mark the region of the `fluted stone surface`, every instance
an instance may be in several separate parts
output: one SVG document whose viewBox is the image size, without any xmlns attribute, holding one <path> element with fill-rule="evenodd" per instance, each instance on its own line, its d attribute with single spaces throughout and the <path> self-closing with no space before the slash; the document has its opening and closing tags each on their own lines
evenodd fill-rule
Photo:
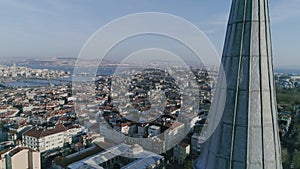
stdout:
<svg viewBox="0 0 300 169">
<path fill-rule="evenodd" d="M 226 94 L 225 107 L 223 111 L 223 115 L 217 128 L 213 134 L 203 146 L 202 153 L 197 163 L 197 168 L 206 169 L 282 169 L 281 158 L 280 143 L 278 130 L 276 100 L 273 73 L 273 65 L 271 44 L 270 31 L 270 24 L 268 6 L 268 0 L 233 0 L 230 14 L 222 59 L 227 85 L 223 90 Z M 211 107 L 217 107 L 222 100 L 216 98 Z M 219 85 L 225 84 L 221 82 Z"/>
</svg>

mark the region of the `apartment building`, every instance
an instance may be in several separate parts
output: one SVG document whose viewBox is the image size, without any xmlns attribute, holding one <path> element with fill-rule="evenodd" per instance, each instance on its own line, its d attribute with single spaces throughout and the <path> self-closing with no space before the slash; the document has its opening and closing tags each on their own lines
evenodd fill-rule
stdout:
<svg viewBox="0 0 300 169">
<path fill-rule="evenodd" d="M 34 150 L 27 147 L 17 147 L 15 148 L 10 150 L 6 150 L 1 153 L 0 158 L 1 156 L 0 169 L 41 169 L 41 163 L 40 154 L 39 152 Z"/>
</svg>

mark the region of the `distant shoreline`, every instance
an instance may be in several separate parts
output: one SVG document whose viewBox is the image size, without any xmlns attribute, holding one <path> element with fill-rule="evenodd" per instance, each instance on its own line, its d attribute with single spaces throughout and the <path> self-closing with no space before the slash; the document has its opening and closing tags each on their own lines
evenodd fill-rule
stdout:
<svg viewBox="0 0 300 169">
<path fill-rule="evenodd" d="M 276 68 L 275 66 L 274 72 L 277 73 L 291 74 L 295 74 L 300 75 L 300 67 L 298 68 Z"/>
</svg>

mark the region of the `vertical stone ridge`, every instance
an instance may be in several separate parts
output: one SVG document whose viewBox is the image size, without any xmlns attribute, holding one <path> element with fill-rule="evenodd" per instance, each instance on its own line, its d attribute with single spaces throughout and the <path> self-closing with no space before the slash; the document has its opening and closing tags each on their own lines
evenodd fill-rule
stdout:
<svg viewBox="0 0 300 169">
<path fill-rule="evenodd" d="M 262 21 L 262 16 L 261 5 L 262 7 L 261 1 L 259 1 L 258 6 L 259 27 L 259 42 L 258 40 L 259 46 L 259 62 L 260 86 L 260 102 L 261 122 L 261 148 L 262 160 L 261 162 L 262 168 L 265 168 L 264 161 L 264 154 L 265 156 L 264 149 L 264 123 L 263 102 L 263 94 L 262 94 L 264 91 L 263 87 L 262 70 L 262 50 L 264 50 L 264 48 L 262 46 L 263 42 L 262 41 L 262 35 L 261 31 L 262 27 L 261 23 L 262 25 L 261 19 Z M 253 12 L 255 12 L 254 10 Z"/>
</svg>

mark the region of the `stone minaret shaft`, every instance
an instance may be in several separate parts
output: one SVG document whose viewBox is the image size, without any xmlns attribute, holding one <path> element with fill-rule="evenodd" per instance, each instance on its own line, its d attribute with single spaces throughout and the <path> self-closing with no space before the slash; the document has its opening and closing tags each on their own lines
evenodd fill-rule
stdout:
<svg viewBox="0 0 300 169">
<path fill-rule="evenodd" d="M 227 85 L 223 90 L 226 94 L 225 107 L 219 125 L 208 141 L 204 144 L 202 153 L 197 163 L 197 168 L 206 169 L 282 169 L 280 145 L 277 120 L 277 108 L 273 74 L 273 64 L 270 31 L 270 24 L 268 6 L 268 0 L 233 0 L 228 25 L 222 60 Z M 212 106 L 220 105 L 220 99 L 215 98 Z"/>
</svg>

